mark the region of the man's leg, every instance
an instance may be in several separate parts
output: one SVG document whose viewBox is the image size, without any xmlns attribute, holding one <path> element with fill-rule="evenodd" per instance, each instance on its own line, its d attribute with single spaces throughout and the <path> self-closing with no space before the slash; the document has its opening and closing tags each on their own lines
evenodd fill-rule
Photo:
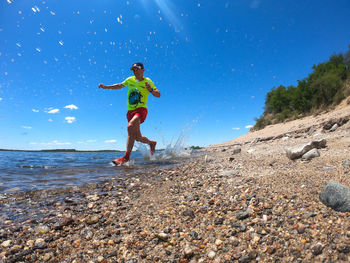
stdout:
<svg viewBox="0 0 350 263">
<path fill-rule="evenodd" d="M 136 115 L 129 121 L 128 126 L 128 134 L 127 141 L 125 157 L 126 155 L 129 159 L 129 157 L 132 151 L 134 144 L 135 140 L 137 139 L 140 123 L 140 119 L 139 115 Z"/>
<path fill-rule="evenodd" d="M 117 159 L 113 161 L 114 164 L 119 165 L 128 161 L 129 161 L 130 157 L 134 144 L 135 141 L 137 137 L 137 125 L 139 128 L 140 124 L 140 117 L 137 115 L 135 115 L 128 123 L 128 134 L 126 146 L 126 151 L 123 157 Z"/>
<path fill-rule="evenodd" d="M 135 115 L 129 123 L 128 127 L 128 131 L 129 135 L 131 134 L 134 136 L 128 136 L 127 147 L 127 152 L 131 151 L 135 140 L 146 144 L 150 145 L 151 150 L 151 154 L 152 156 L 155 151 L 156 142 L 155 141 L 151 141 L 146 137 L 141 134 L 140 128 L 141 120 L 140 122 L 140 117 L 139 115 Z M 133 142 L 132 139 L 132 138 L 134 138 Z"/>
</svg>

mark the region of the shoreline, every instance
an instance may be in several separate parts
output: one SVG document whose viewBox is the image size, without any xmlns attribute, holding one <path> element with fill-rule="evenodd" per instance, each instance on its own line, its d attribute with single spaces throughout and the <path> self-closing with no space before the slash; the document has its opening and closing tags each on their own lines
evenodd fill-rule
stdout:
<svg viewBox="0 0 350 263">
<path fill-rule="evenodd" d="M 26 201 L 37 207 L 36 214 L 27 214 L 28 219 L 23 222 L 7 219 L 0 227 L 0 260 L 10 262 L 183 262 L 348 262 L 350 258 L 350 213 L 338 213 L 320 202 L 319 194 L 329 181 L 335 180 L 350 186 L 350 165 L 345 164 L 350 160 L 350 120 L 333 132 L 323 130 L 318 122 L 310 124 L 308 129 L 282 136 L 275 136 L 266 140 L 258 140 L 251 135 L 244 143 L 232 141 L 224 144 L 211 146 L 188 162 L 174 168 L 113 180 L 92 186 L 71 188 L 66 195 L 48 191 L 38 193 L 38 198 L 22 196 L 23 207 L 17 212 L 26 214 Z M 291 161 L 286 157 L 285 150 L 305 143 L 315 138 L 327 140 L 327 147 L 320 150 L 320 156 L 307 162 L 300 160 Z M 241 151 L 236 154 L 235 145 L 240 145 Z M 7 204 L 0 200 L 1 207 Z"/>
</svg>

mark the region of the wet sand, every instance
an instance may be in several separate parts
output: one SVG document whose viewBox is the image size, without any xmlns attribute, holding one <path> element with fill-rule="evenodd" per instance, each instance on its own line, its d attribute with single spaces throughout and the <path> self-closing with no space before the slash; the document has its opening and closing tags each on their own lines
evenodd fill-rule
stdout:
<svg viewBox="0 0 350 263">
<path fill-rule="evenodd" d="M 180 166 L 168 170 L 156 171 L 85 187 L 78 187 L 63 191 L 41 191 L 9 196 L 0 200 L 1 211 L 14 209 L 15 218 L 2 218 L 0 225 L 0 262 L 63 262 L 274 262 L 350 262 L 350 213 L 337 212 L 319 202 L 319 194 L 328 182 L 334 179 L 350 187 L 350 121 L 345 122 L 334 132 L 324 131 L 324 123 L 338 117 L 347 118 L 350 114 L 349 106 L 345 106 L 341 112 L 345 111 L 344 116 L 325 114 L 304 124 L 297 123 L 285 131 L 283 124 L 273 126 L 277 131 L 270 137 L 271 132 L 250 133 L 235 140 L 206 148 L 201 156 L 197 156 Z M 327 147 L 319 150 L 320 156 L 307 162 L 300 159 L 292 161 L 286 157 L 285 150 L 321 138 L 327 140 Z M 237 146 L 241 149 L 241 153 L 234 153 Z"/>
</svg>

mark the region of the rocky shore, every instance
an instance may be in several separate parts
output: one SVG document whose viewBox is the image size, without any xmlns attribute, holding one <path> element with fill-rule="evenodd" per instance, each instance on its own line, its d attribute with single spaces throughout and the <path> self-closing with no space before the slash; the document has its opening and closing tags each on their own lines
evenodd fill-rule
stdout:
<svg viewBox="0 0 350 263">
<path fill-rule="evenodd" d="M 175 168 L 119 180 L 112 180 L 102 184 L 64 190 L 31 192 L 20 195 L 8 195 L 0 200 L 1 211 L 12 211 L 15 216 L 6 217 L 2 212 L 0 226 L 0 262 L 123 262 L 127 263 L 146 262 L 350 262 L 350 213 L 336 211 L 320 202 L 320 194 L 331 180 L 350 187 L 350 106 L 344 106 L 338 114 L 326 113 L 308 122 L 301 120 L 287 130 L 280 124 L 263 131 L 251 133 L 226 143 L 209 147 L 201 155 Z M 286 151 L 308 143 L 313 140 L 326 140 L 325 146 L 317 150 L 320 156 L 308 159 L 297 158 L 293 160 L 287 157 Z M 339 125 L 331 131 L 334 124 Z"/>
</svg>

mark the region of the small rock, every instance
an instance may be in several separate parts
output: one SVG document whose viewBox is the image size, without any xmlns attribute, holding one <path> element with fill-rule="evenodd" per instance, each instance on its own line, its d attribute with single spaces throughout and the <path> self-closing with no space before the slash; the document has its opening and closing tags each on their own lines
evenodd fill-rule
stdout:
<svg viewBox="0 0 350 263">
<path fill-rule="evenodd" d="M 329 131 L 332 132 L 334 132 L 339 126 L 336 122 L 331 128 Z"/>
<path fill-rule="evenodd" d="M 219 177 L 232 177 L 237 176 L 239 175 L 239 171 L 235 170 L 225 170 L 227 171 L 223 171 L 219 173 Z"/>
<path fill-rule="evenodd" d="M 326 166 L 328 167 L 324 167 L 323 166 L 322 171 L 329 171 L 336 170 L 336 168 L 334 167 L 330 167 Z"/>
<path fill-rule="evenodd" d="M 5 248 L 8 248 L 11 244 L 12 240 L 7 240 L 3 242 L 2 242 L 1 246 Z"/>
<path fill-rule="evenodd" d="M 212 156 L 205 155 L 204 161 L 205 163 L 209 163 L 215 161 L 215 158 L 211 157 Z"/>
<path fill-rule="evenodd" d="M 117 251 L 114 251 L 110 252 L 107 256 L 107 258 L 116 257 L 118 256 L 118 252 Z"/>
<path fill-rule="evenodd" d="M 326 122 L 323 127 L 324 130 L 329 130 L 336 124 L 334 120 L 330 120 Z"/>
<path fill-rule="evenodd" d="M 236 218 L 239 220 L 243 220 L 249 217 L 249 216 L 248 212 L 244 211 L 246 212 L 239 212 L 236 214 Z"/>
<path fill-rule="evenodd" d="M 167 239 L 168 237 L 168 235 L 166 233 L 162 232 L 161 231 L 158 235 L 159 237 L 163 239 Z"/>
<path fill-rule="evenodd" d="M 237 261 L 240 263 L 247 263 L 251 262 L 251 257 L 250 259 L 249 255 L 244 255 Z"/>
<path fill-rule="evenodd" d="M 306 228 L 303 224 L 299 224 L 297 227 L 297 230 L 298 234 L 304 234 L 306 229 Z"/>
<path fill-rule="evenodd" d="M 95 224 L 99 221 L 99 217 L 96 215 L 92 215 L 94 216 L 89 216 L 86 221 L 87 224 L 90 225 Z"/>
<path fill-rule="evenodd" d="M 321 243 L 318 243 L 314 245 L 311 247 L 312 252 L 315 256 L 321 254 L 324 247 Z"/>
<path fill-rule="evenodd" d="M 74 247 L 76 248 L 80 246 L 81 242 L 81 240 L 77 239 L 79 240 L 75 240 L 73 243 L 73 247 Z"/>
<path fill-rule="evenodd" d="M 50 229 L 49 228 L 47 225 L 40 225 L 36 228 L 36 232 L 39 234 L 44 234 L 48 232 L 49 232 Z"/>
<path fill-rule="evenodd" d="M 224 218 L 217 218 L 214 220 L 214 224 L 217 225 L 222 225 L 224 222 Z"/>
<path fill-rule="evenodd" d="M 191 236 L 193 240 L 198 240 L 198 233 L 193 231 L 191 233 L 190 231 L 190 236 Z"/>
<path fill-rule="evenodd" d="M 339 212 L 349 212 L 350 210 L 350 188 L 336 181 L 331 181 L 333 182 L 328 183 L 326 187 L 325 187 L 320 195 L 320 199 L 323 204 Z"/>
<path fill-rule="evenodd" d="M 45 253 L 43 257 L 43 260 L 46 262 L 50 261 L 53 257 L 54 256 L 52 252 L 48 253 Z"/>
<path fill-rule="evenodd" d="M 74 223 L 74 220 L 70 217 L 65 217 L 60 220 L 60 221 L 55 223 L 53 227 L 56 230 L 62 230 L 64 226 L 67 226 Z"/>
<path fill-rule="evenodd" d="M 43 238 L 39 238 L 35 240 L 35 245 L 38 245 L 40 243 L 45 242 L 45 240 Z"/>
<path fill-rule="evenodd" d="M 341 244 L 337 246 L 337 250 L 341 253 L 348 254 L 350 251 L 350 246 L 346 244 Z"/>
<path fill-rule="evenodd" d="M 215 241 L 215 245 L 218 246 L 219 246 L 224 242 L 222 240 L 218 239 Z"/>
<path fill-rule="evenodd" d="M 345 166 L 350 166 L 350 161 L 344 161 L 343 164 Z"/>
<path fill-rule="evenodd" d="M 33 247 L 35 243 L 34 240 L 28 240 L 26 243 L 27 246 L 29 247 Z"/>
<path fill-rule="evenodd" d="M 319 157 L 320 155 L 320 154 L 316 148 L 313 149 L 307 152 L 303 155 L 302 154 L 302 159 L 306 160 L 310 160 L 316 157 Z"/>
<path fill-rule="evenodd" d="M 184 250 L 184 254 L 185 258 L 191 258 L 194 254 L 195 250 L 194 248 L 190 246 L 186 246 Z"/>
<path fill-rule="evenodd" d="M 195 214 L 193 210 L 192 209 L 188 209 L 183 212 L 183 216 L 187 216 L 193 219 L 194 217 L 195 219 Z"/>
<path fill-rule="evenodd" d="M 213 251 L 210 251 L 208 254 L 208 258 L 213 259 L 214 259 L 214 258 L 216 255 L 217 254 Z"/>
<path fill-rule="evenodd" d="M 237 146 L 234 146 L 233 151 L 234 156 L 236 154 L 242 153 L 241 152 L 241 147 Z"/>
<path fill-rule="evenodd" d="M 101 198 L 97 195 L 91 195 L 87 196 L 87 200 L 88 199 L 92 201 L 97 201 Z"/>
<path fill-rule="evenodd" d="M 48 246 L 47 245 L 44 239 L 40 238 L 35 241 L 35 246 L 40 249 L 44 249 Z"/>
</svg>

